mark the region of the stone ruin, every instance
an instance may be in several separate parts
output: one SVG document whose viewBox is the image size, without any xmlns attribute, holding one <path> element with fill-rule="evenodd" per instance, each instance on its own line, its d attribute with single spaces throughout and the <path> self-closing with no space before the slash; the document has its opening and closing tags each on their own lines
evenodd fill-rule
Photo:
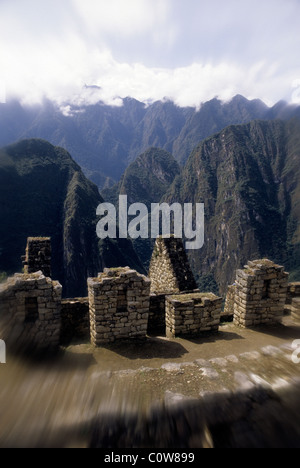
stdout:
<svg viewBox="0 0 300 468">
<path fill-rule="evenodd" d="M 149 325 L 148 329 L 150 333 L 161 334 L 166 334 L 166 299 L 168 295 L 176 294 L 195 293 L 199 293 L 196 282 L 193 275 L 182 240 L 174 237 L 166 238 L 160 236 L 157 238 L 151 260 L 149 272 L 149 277 L 151 281 L 150 312 L 149 321 Z"/>
<path fill-rule="evenodd" d="M 25 257 L 22 257 L 24 269 L 24 274 L 29 274 L 41 271 L 45 277 L 51 277 L 51 238 L 28 238 L 27 243 Z"/>
<path fill-rule="evenodd" d="M 284 271 L 284 267 L 275 264 L 269 260 L 265 260 L 249 261 L 243 270 L 238 270 L 237 273 L 235 286 L 229 291 L 229 301 L 233 299 L 234 313 L 234 323 L 239 326 L 244 327 L 251 327 L 263 324 L 273 325 L 278 323 L 284 315 L 284 311 L 287 295 L 289 274 Z M 231 298 L 234 293 L 234 299 Z"/>
<path fill-rule="evenodd" d="M 104 272 L 99 274 L 98 278 L 88 278 L 91 336 L 91 341 L 95 346 L 99 346 L 105 343 L 113 342 L 118 339 L 135 338 L 139 338 L 146 337 L 148 325 L 150 293 L 150 280 L 144 276 L 129 268 L 129 267 L 114 269 L 105 269 Z"/>
<path fill-rule="evenodd" d="M 217 332 L 219 328 L 220 322 L 222 303 L 222 299 L 210 293 L 196 293 L 192 294 L 188 294 L 167 296 L 166 301 L 166 334 L 168 338 L 173 338 L 181 336 L 198 336 L 200 333 L 209 331 L 212 332 Z"/>
<path fill-rule="evenodd" d="M 60 341 L 61 319 L 61 309 L 62 289 L 61 285 L 57 282 L 45 277 L 40 271 L 29 275 L 23 274 L 17 274 L 13 277 L 8 279 L 6 283 L 0 286 L 0 298 L 1 302 L 0 319 L 1 338 L 5 341 L 6 345 L 10 345 L 19 351 L 23 351 L 30 350 L 39 352 L 45 350 L 58 348 Z"/>
<path fill-rule="evenodd" d="M 222 299 L 210 293 L 202 293 L 198 290 L 181 240 L 173 238 L 167 239 L 161 237 L 157 239 L 150 267 L 150 279 L 127 267 L 123 268 L 106 269 L 95 278 L 88 279 L 89 298 L 62 299 L 62 287 L 57 281 L 53 281 L 45 273 L 51 273 L 51 247 L 49 238 L 28 238 L 24 264 L 26 274 L 16 274 L 0 286 L 0 339 L 5 341 L 12 349 L 40 351 L 57 348 L 62 344 L 67 344 L 73 340 L 91 340 L 93 345 L 98 346 L 120 339 L 142 338 L 151 333 L 162 334 L 172 338 L 179 336 L 196 336 L 205 331 L 218 332 L 220 323 Z M 285 312 L 291 313 L 293 319 L 299 321 L 300 313 L 300 283 L 292 283 L 288 285 L 288 274 L 284 272 L 284 267 L 276 265 L 269 260 L 250 261 L 243 270 L 238 270 L 235 284 L 229 287 L 224 312 L 228 317 L 234 315 L 234 324 L 243 327 L 251 327 L 263 324 L 272 325 L 279 322 Z"/>
<path fill-rule="evenodd" d="M 197 289 L 197 285 L 192 272 L 182 240 L 174 237 L 168 238 L 158 237 L 156 241 L 150 265 L 149 273 L 149 277 L 151 281 L 151 292 L 157 294 L 164 293 L 177 293 L 185 291 L 192 291 Z"/>
</svg>

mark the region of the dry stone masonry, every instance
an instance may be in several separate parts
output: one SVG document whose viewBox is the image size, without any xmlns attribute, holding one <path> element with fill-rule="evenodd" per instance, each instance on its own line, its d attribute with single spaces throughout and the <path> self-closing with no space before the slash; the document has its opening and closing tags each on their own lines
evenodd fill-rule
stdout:
<svg viewBox="0 0 300 468">
<path fill-rule="evenodd" d="M 234 323 L 239 326 L 246 328 L 264 324 L 272 325 L 278 323 L 282 318 L 286 301 L 288 286 L 288 273 L 284 273 L 284 267 L 275 264 L 269 260 L 265 259 L 264 260 L 250 261 L 247 265 L 244 270 L 237 270 L 235 291 L 234 310 Z"/>
<path fill-rule="evenodd" d="M 88 281 L 91 335 L 92 344 L 99 346 L 105 343 L 109 343 L 119 339 L 135 338 L 146 337 L 148 324 L 149 312 L 150 290 L 150 280 L 146 277 L 127 267 L 116 269 L 105 269 L 104 272 L 99 274 L 98 278 L 90 278 Z"/>
<path fill-rule="evenodd" d="M 51 240 L 47 238 L 28 238 L 24 265 L 26 274 L 16 274 L 0 286 L 0 339 L 5 341 L 11 350 L 38 351 L 58 348 L 60 344 L 65 345 L 74 339 L 83 340 L 91 339 L 92 345 L 99 346 L 121 339 L 146 337 L 147 333 L 159 333 L 171 338 L 179 336 L 196 336 L 206 331 L 215 332 L 219 329 L 221 315 L 222 299 L 210 293 L 201 293 L 196 288 L 196 283 L 192 273 L 182 241 L 173 237 L 169 239 L 159 237 L 156 242 L 150 266 L 150 279 L 127 267 L 123 268 L 106 269 L 95 278 L 88 279 L 89 298 L 62 299 L 62 288 L 60 284 L 49 277 L 51 273 Z M 290 313 L 295 322 L 300 322 L 300 283 L 288 283 L 288 273 L 284 273 L 284 268 L 266 260 L 249 261 L 244 270 L 238 270 L 235 284 L 229 287 L 223 316 L 230 317 L 234 314 L 234 324 L 243 327 L 250 327 L 262 324 L 273 324 L 279 322 L 284 313 Z"/>
<path fill-rule="evenodd" d="M 30 350 L 38 352 L 50 349 L 58 348 L 60 342 L 61 320 L 61 309 L 62 289 L 61 285 L 57 282 L 45 277 L 40 271 L 33 274 L 17 274 L 13 277 L 9 278 L 6 283 L 0 285 L 0 323 L 1 337 L 6 343 L 9 349 L 13 349 L 17 351 L 25 351 Z"/>
<path fill-rule="evenodd" d="M 51 277 L 51 238 L 28 238 L 25 257 L 23 257 L 24 273 L 27 274 L 36 273 L 34 272 L 40 271 L 47 277 Z"/>
<path fill-rule="evenodd" d="M 151 292 L 158 294 L 165 293 L 176 293 L 184 291 L 192 291 L 198 288 L 190 267 L 182 239 L 178 239 L 173 237 L 169 238 L 158 237 L 156 241 L 150 265 L 149 276 L 151 280 Z"/>
<path fill-rule="evenodd" d="M 210 293 L 196 293 L 192 294 L 189 294 L 166 296 L 166 333 L 168 338 L 174 338 L 180 336 L 194 336 L 206 331 L 217 332 L 219 328 L 222 303 L 222 299 Z"/>
</svg>

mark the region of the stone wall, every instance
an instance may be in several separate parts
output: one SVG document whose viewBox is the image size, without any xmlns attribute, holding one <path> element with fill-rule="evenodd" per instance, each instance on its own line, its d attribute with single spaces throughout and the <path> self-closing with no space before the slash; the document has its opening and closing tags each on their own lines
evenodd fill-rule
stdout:
<svg viewBox="0 0 300 468">
<path fill-rule="evenodd" d="M 244 327 L 251 327 L 263 324 L 275 324 L 279 322 L 284 314 L 288 285 L 288 273 L 284 273 L 284 267 L 275 264 L 269 260 L 265 259 L 264 260 L 250 261 L 247 265 L 244 270 L 238 270 L 236 278 L 236 291 L 234 309 L 234 323 L 239 326 Z"/>
<path fill-rule="evenodd" d="M 89 304 L 88 298 L 75 298 L 73 299 L 64 299 L 62 302 L 61 318 L 62 322 L 61 331 L 61 344 L 65 345 L 70 343 L 74 339 L 82 340 L 86 340 L 90 338 Z"/>
<path fill-rule="evenodd" d="M 149 273 L 149 277 L 151 280 L 151 292 L 159 294 L 162 293 L 175 293 L 183 291 L 191 291 L 197 289 L 197 285 L 190 267 L 185 249 L 182 240 L 172 237 L 169 239 L 161 237 L 158 237 L 156 241 L 150 265 Z"/>
<path fill-rule="evenodd" d="M 61 285 L 57 282 L 45 277 L 41 271 L 30 275 L 17 274 L 13 277 L 9 278 L 6 283 L 0 285 L 0 336 L 6 343 L 9 350 L 21 351 L 25 352 L 28 350 L 37 352 L 49 349 L 54 349 L 59 347 L 61 326 L 61 303 L 62 289 Z"/>
<path fill-rule="evenodd" d="M 167 337 L 172 338 L 180 336 L 193 336 L 198 335 L 202 332 L 211 331 L 215 332 L 219 330 L 222 303 L 222 299 L 210 293 L 197 293 L 193 294 L 189 294 L 166 296 L 166 333 Z"/>
<path fill-rule="evenodd" d="M 145 337 L 147 333 L 149 313 L 150 289 L 150 280 L 144 276 L 126 267 L 117 269 L 105 269 L 103 273 L 99 274 L 98 278 L 89 278 L 88 282 L 91 332 L 91 341 L 93 345 L 97 346 L 120 339 Z"/>
<path fill-rule="evenodd" d="M 236 286 L 235 284 L 228 287 L 226 298 L 224 310 L 222 314 L 221 315 L 224 321 L 225 320 L 232 320 L 234 313 L 235 298 L 236 290 Z"/>
<path fill-rule="evenodd" d="M 39 271 L 43 273 L 45 277 L 51 277 L 51 238 L 28 238 L 26 250 L 25 257 L 23 257 L 24 273 L 29 274 Z"/>
</svg>

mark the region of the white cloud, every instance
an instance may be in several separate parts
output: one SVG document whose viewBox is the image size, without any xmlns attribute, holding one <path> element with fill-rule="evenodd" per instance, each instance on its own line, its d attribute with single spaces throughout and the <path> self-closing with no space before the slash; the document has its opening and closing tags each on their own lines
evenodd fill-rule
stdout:
<svg viewBox="0 0 300 468">
<path fill-rule="evenodd" d="M 239 93 L 252 98 L 258 97 L 271 104 L 282 98 L 299 103 L 299 90 L 300 68 L 298 60 L 300 37 L 297 12 L 300 12 L 300 4 L 292 0 L 252 0 L 248 2 L 215 0 L 204 2 L 197 0 L 74 0 L 42 0 L 0 0 L 0 83 L 6 86 L 7 94 L 20 96 L 24 102 L 39 102 L 45 96 L 56 101 L 63 106 L 66 115 L 73 111 L 69 104 L 95 103 L 100 100 L 110 104 L 120 105 L 120 98 L 130 96 L 145 102 L 166 97 L 183 106 L 195 106 L 216 96 L 226 100 Z M 85 84 L 98 85 L 101 89 L 84 88 Z"/>
<path fill-rule="evenodd" d="M 146 32 L 155 33 L 158 25 L 166 23 L 170 2 L 169 0 L 76 0 L 72 1 L 79 14 L 86 24 L 87 28 L 97 37 L 101 37 L 105 34 L 113 34 L 126 37 L 140 35 Z"/>
</svg>

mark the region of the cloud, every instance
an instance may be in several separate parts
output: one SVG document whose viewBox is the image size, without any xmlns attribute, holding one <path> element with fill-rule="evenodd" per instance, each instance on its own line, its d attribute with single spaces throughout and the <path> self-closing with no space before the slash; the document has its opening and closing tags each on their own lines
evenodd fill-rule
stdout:
<svg viewBox="0 0 300 468">
<path fill-rule="evenodd" d="M 170 0 L 108 0 L 73 0 L 73 4 L 80 17 L 85 23 L 87 28 L 95 36 L 99 38 L 107 34 L 114 34 L 123 37 L 142 35 L 149 33 L 155 36 L 155 32 L 160 25 L 166 23 L 168 13 L 170 5 Z"/>
<path fill-rule="evenodd" d="M 298 0 L 255 0 L 241 2 L 236 0 L 212 0 L 205 2 L 198 0 L 87 0 L 42 0 L 2 0 L 0 4 L 0 77 L 2 100 L 5 86 L 9 95 L 15 95 L 28 103 L 40 102 L 45 96 L 61 105 L 67 115 L 74 111 L 73 106 L 102 101 L 109 104 L 120 105 L 122 97 L 130 96 L 145 102 L 167 98 L 172 99 L 180 106 L 195 106 L 216 96 L 226 101 L 239 92 L 249 98 L 260 98 L 271 104 L 282 98 L 295 102 L 299 100 L 300 67 L 298 60 L 300 37 L 298 22 L 300 7 Z M 85 88 L 85 85 L 97 85 L 100 89 Z"/>
</svg>

